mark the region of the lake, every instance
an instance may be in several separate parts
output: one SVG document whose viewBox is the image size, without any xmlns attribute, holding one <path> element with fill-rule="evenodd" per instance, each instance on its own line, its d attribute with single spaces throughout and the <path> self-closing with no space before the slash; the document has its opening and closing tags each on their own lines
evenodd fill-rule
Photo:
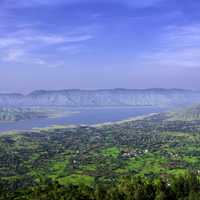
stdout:
<svg viewBox="0 0 200 200">
<path fill-rule="evenodd" d="M 89 125 L 108 122 L 113 122 L 127 119 L 133 117 L 135 117 L 152 113 L 162 112 L 165 110 L 164 109 L 156 107 L 146 106 L 148 107 L 130 107 L 108 108 L 68 108 L 67 111 L 77 112 L 78 113 L 67 116 L 54 118 L 37 118 L 20 121 L 14 122 L 10 122 L 0 123 L 0 132 L 15 130 L 29 130 L 33 128 L 40 128 L 49 127 L 55 125 L 64 125 L 75 124 L 73 125 L 85 124 Z"/>
</svg>

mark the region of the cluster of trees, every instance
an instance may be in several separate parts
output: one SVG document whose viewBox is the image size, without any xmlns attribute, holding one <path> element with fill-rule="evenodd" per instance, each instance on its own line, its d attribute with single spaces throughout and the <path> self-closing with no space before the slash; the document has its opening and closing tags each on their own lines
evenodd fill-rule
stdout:
<svg viewBox="0 0 200 200">
<path fill-rule="evenodd" d="M 200 183 L 199 178 L 196 174 L 192 173 L 187 174 L 179 177 L 175 177 L 169 180 L 162 178 L 156 180 L 152 180 L 144 178 L 131 176 L 122 178 L 115 183 L 111 184 L 101 183 L 97 183 L 93 186 L 89 186 L 81 185 L 80 186 L 72 185 L 65 186 L 61 185 L 57 182 L 53 182 L 49 180 L 41 183 L 34 187 L 27 189 L 27 188 L 18 190 L 13 192 L 9 192 L 1 187 L 0 196 L 0 200 L 65 200 L 200 200 Z"/>
</svg>

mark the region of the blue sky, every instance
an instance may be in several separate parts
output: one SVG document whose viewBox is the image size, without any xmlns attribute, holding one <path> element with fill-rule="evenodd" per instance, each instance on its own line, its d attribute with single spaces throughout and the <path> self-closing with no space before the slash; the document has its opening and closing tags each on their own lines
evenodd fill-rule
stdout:
<svg viewBox="0 0 200 200">
<path fill-rule="evenodd" d="M 200 89 L 200 0 L 194 0 L 81 0 L 0 0 L 0 92 L 28 92 L 37 89 L 62 89 L 73 88 L 88 89 L 111 88 L 152 88 L 156 87 L 173 88 L 185 88 Z"/>
</svg>

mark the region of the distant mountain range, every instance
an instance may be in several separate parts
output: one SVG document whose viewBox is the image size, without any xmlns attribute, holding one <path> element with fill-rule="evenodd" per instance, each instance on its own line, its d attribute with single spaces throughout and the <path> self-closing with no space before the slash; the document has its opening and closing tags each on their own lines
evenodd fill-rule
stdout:
<svg viewBox="0 0 200 200">
<path fill-rule="evenodd" d="M 77 107 L 82 106 L 175 106 L 188 105 L 196 103 L 200 103 L 200 91 L 187 90 L 179 89 L 113 89 L 109 90 L 63 90 L 51 91 L 41 90 L 35 91 L 27 95 L 20 94 L 16 93 L 10 94 L 0 94 L 0 106 L 62 106 L 73 106 Z"/>
</svg>

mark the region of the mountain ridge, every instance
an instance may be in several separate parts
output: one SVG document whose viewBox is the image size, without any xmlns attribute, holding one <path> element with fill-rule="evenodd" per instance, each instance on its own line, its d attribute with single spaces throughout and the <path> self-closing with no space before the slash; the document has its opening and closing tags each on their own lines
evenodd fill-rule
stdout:
<svg viewBox="0 0 200 200">
<path fill-rule="evenodd" d="M 200 103 L 200 91 L 181 89 L 171 88 L 173 89 L 156 88 L 142 89 L 134 89 L 116 88 L 114 89 L 108 89 L 88 90 L 74 89 L 52 90 L 36 90 L 28 94 L 12 93 L 0 93 L 0 105 L 23 106 L 85 106 L 166 106 L 187 105 L 195 103 Z"/>
<path fill-rule="evenodd" d="M 114 88 L 112 89 L 64 89 L 52 90 L 42 89 L 34 90 L 28 93 L 24 94 L 25 93 L 15 92 L 10 92 L 6 93 L 4 92 L 0 92 L 0 96 L 2 95 L 6 95 L 27 96 L 33 94 L 41 93 L 45 93 L 50 92 L 50 93 L 55 92 L 73 92 L 71 91 L 76 92 L 81 91 L 88 92 L 92 92 L 109 91 L 167 91 L 181 91 L 200 92 L 200 90 L 187 89 L 175 88 L 152 88 L 136 89 L 118 88 Z"/>
</svg>

